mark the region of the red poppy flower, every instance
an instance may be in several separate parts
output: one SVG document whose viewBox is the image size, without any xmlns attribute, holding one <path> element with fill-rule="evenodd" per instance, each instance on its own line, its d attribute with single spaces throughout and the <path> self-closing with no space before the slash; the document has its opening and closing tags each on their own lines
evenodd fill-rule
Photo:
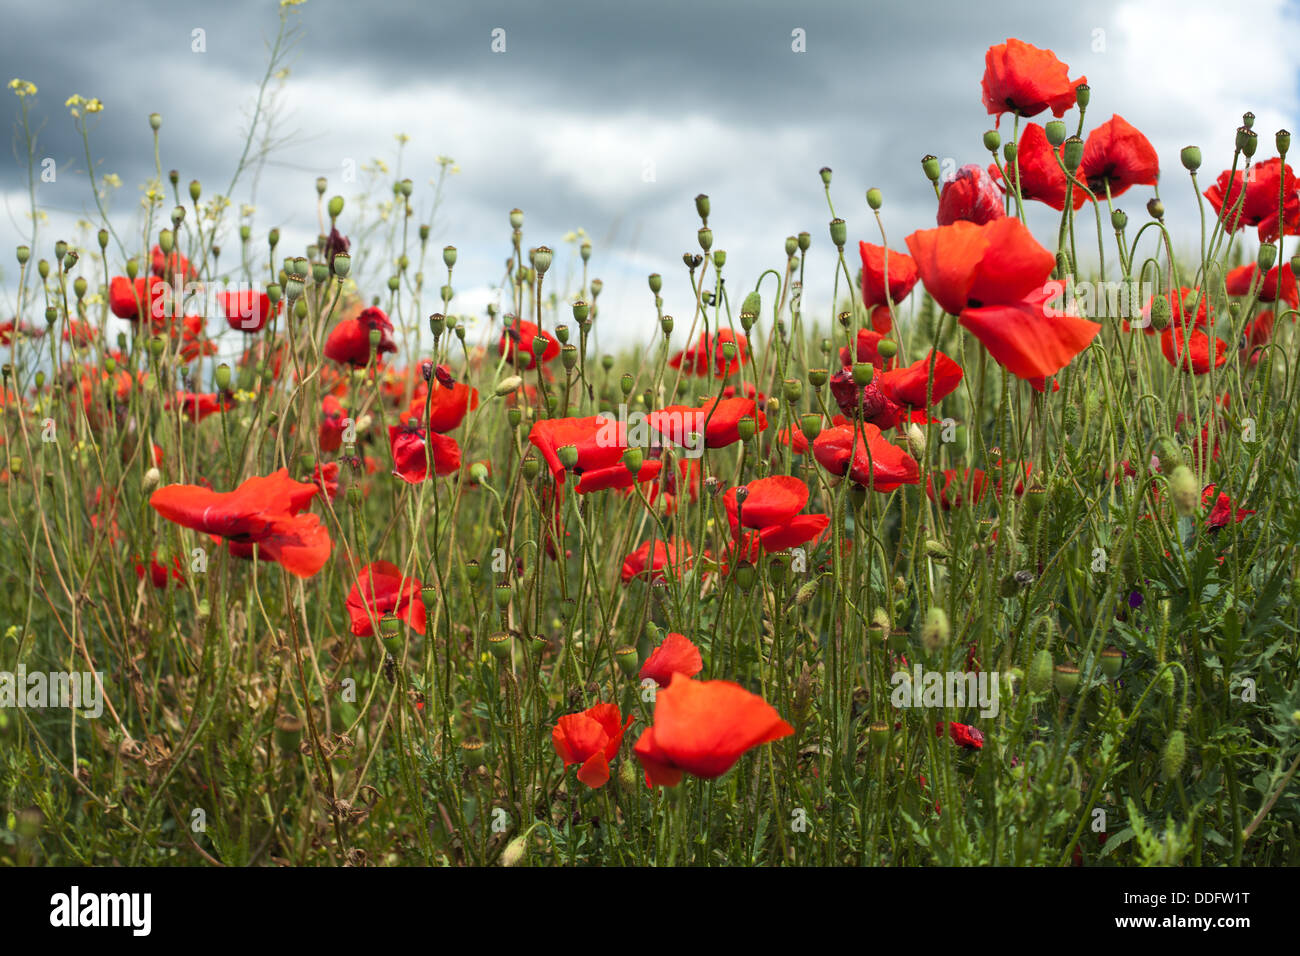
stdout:
<svg viewBox="0 0 1300 956">
<path fill-rule="evenodd" d="M 152 552 L 148 572 L 152 586 L 156 589 L 165 589 L 169 582 L 169 577 L 183 583 L 184 577 L 179 556 L 174 557 L 170 571 L 168 567 L 158 562 L 156 552 Z M 137 558 L 135 564 L 135 569 L 138 579 L 143 579 L 146 573 L 145 567 L 141 560 Z"/>
<path fill-rule="evenodd" d="M 70 320 L 62 335 L 63 340 L 69 342 L 78 347 L 85 347 L 94 343 L 97 330 L 87 322 L 79 320 Z M 9 345 L 8 335 L 3 328 L 7 324 L 12 331 L 13 323 L 0 324 L 0 344 Z"/>
<path fill-rule="evenodd" d="M 299 577 L 309 577 L 319 571 L 329 557 L 332 545 L 328 533 L 317 515 L 302 512 L 318 492 L 316 485 L 297 482 L 290 478 L 286 469 L 280 469 L 269 476 L 249 478 L 233 491 L 221 493 L 196 485 L 171 485 L 160 488 L 153 493 L 149 503 L 164 518 L 180 525 L 221 538 L 230 543 L 232 553 L 250 552 L 255 545 L 261 558 L 279 563 L 287 571 Z"/>
<path fill-rule="evenodd" d="M 943 470 L 944 484 L 938 500 L 942 510 L 949 510 L 955 507 L 961 507 L 968 503 L 966 497 L 968 487 L 970 494 L 969 503 L 979 503 L 988 487 L 985 472 L 979 469 L 968 469 L 964 471 L 953 469 Z M 927 477 L 927 495 L 931 500 L 935 500 L 933 478 Z"/>
<path fill-rule="evenodd" d="M 981 731 L 974 727 L 956 722 L 949 722 L 950 737 L 961 746 L 970 749 L 982 749 L 984 737 Z M 943 726 L 941 722 L 936 727 L 936 736 L 943 736 Z"/>
<path fill-rule="evenodd" d="M 1211 529 L 1218 529 L 1226 526 L 1230 523 L 1244 521 L 1247 516 L 1256 513 L 1253 509 L 1236 508 L 1234 512 L 1233 502 L 1227 493 L 1216 493 L 1217 489 L 1214 484 L 1209 484 L 1202 492 L 1201 503 L 1203 507 L 1213 499 L 1214 504 L 1205 522 L 1206 526 Z"/>
<path fill-rule="evenodd" d="M 159 325 L 166 315 L 170 288 L 164 280 L 156 277 L 137 277 L 134 281 L 121 275 L 110 280 L 109 295 L 110 310 L 115 316 L 132 321 L 138 321 L 142 313 L 151 318 L 151 325 Z"/>
<path fill-rule="evenodd" d="M 787 522 L 803 509 L 809 499 L 809 489 L 800 479 L 787 475 L 777 475 L 755 480 L 745 485 L 729 489 L 723 496 L 724 507 L 727 513 L 733 536 L 738 534 L 741 526 L 758 529 Z M 745 494 L 743 502 L 739 498 L 743 487 Z"/>
<path fill-rule="evenodd" d="M 626 557 L 622 565 L 621 580 L 625 584 L 638 577 L 648 577 L 652 580 L 665 580 L 665 570 L 678 578 L 690 565 L 692 553 L 689 543 L 672 538 L 666 543 L 662 540 L 654 540 L 653 545 L 653 559 L 651 555 L 651 542 L 647 541 Z"/>
<path fill-rule="evenodd" d="M 908 254 L 862 241 L 859 246 L 862 265 L 861 274 L 861 290 L 864 307 L 871 310 L 871 326 L 877 333 L 888 334 L 892 327 L 892 318 L 888 307 L 890 303 L 897 304 L 911 292 L 918 280 L 918 276 L 914 261 Z"/>
<path fill-rule="evenodd" d="M 1064 209 L 1068 183 L 1065 173 L 1057 159 L 1063 147 L 1053 148 L 1047 140 L 1044 127 L 1031 122 L 1026 127 L 1018 144 L 1015 162 L 1006 165 L 1007 184 L 1001 186 L 1005 190 L 1014 190 L 1018 175 L 1021 199 L 1040 201 L 1059 211 Z M 1086 194 L 1076 187 L 1071 194 L 1073 208 L 1077 210 L 1086 202 Z M 1002 174 L 995 163 L 989 166 L 990 176 L 1001 185 Z"/>
<path fill-rule="evenodd" d="M 1111 197 L 1118 196 L 1134 185 L 1155 185 L 1159 175 L 1159 164 L 1156 152 L 1146 137 L 1116 113 L 1111 119 L 1092 130 L 1087 137 L 1080 166 L 1076 174 L 1100 200 L 1109 193 Z"/>
<path fill-rule="evenodd" d="M 579 781 L 594 789 L 603 786 L 610 778 L 610 762 L 617 754 L 626 731 L 635 718 L 630 714 L 624 724 L 618 707 L 612 703 L 599 703 L 582 712 L 561 716 L 552 730 L 552 740 L 555 751 L 562 759 L 566 769 L 573 764 L 581 765 L 577 775 Z"/>
<path fill-rule="evenodd" d="M 695 681 L 679 673 L 674 675 L 668 687 L 657 693 L 653 725 L 645 729 L 633 749 L 644 768 L 647 786 L 677 786 L 683 773 L 706 779 L 713 779 L 725 773 L 750 749 L 793 734 L 794 730 L 770 704 L 736 684 L 724 681 Z"/>
<path fill-rule="evenodd" d="M 1244 331 L 1245 346 L 1240 352 L 1242 360 L 1252 366 L 1258 364 L 1263 353 L 1261 348 L 1271 340 L 1275 319 L 1274 313 L 1270 311 L 1265 311 L 1258 314 L 1252 321 L 1248 323 Z"/>
<path fill-rule="evenodd" d="M 313 472 L 312 481 L 330 501 L 335 501 L 340 487 L 338 479 L 340 467 L 338 462 L 329 462 L 322 464 L 317 464 Z"/>
<path fill-rule="evenodd" d="M 989 114 L 997 116 L 1000 124 L 1001 113 L 1012 112 L 1024 117 L 1032 117 L 1049 108 L 1057 118 L 1074 106 L 1077 99 L 1076 87 L 1087 82 L 1085 77 L 1070 81 L 1067 67 L 1051 51 L 1040 49 L 1012 37 L 1006 43 L 993 46 L 986 52 L 986 67 L 982 82 L 983 102 Z"/>
<path fill-rule="evenodd" d="M 325 357 L 337 362 L 348 364 L 355 368 L 365 367 L 369 363 L 372 352 L 370 334 L 373 329 L 379 331 L 380 339 L 374 350 L 377 363 L 385 352 L 397 352 L 397 346 L 391 335 L 394 328 L 388 316 L 376 307 L 365 308 L 357 317 L 340 321 L 327 338 L 324 350 Z"/>
<path fill-rule="evenodd" d="M 428 478 L 428 466 L 431 459 L 437 476 L 444 476 L 454 473 L 460 468 L 461 454 L 458 443 L 451 438 L 408 423 L 400 426 L 389 426 L 390 447 L 394 462 L 393 474 L 412 484 L 423 482 Z"/>
<path fill-rule="evenodd" d="M 585 471 L 620 466 L 623 453 L 627 450 L 626 428 L 611 417 L 598 415 L 579 418 L 542 419 L 535 423 L 529 432 L 529 441 L 541 454 L 557 484 L 564 485 L 566 470 L 559 458 L 559 448 L 573 445 L 577 452 L 577 461 L 571 471 L 580 477 Z"/>
<path fill-rule="evenodd" d="M 936 223 L 941 226 L 960 221 L 972 222 L 981 225 L 1005 217 L 1002 196 L 994 182 L 981 166 L 971 163 L 960 168 L 953 177 L 944 184 L 940 195 Z"/>
<path fill-rule="evenodd" d="M 691 437 L 703 430 L 705 447 L 714 449 L 726 447 L 739 441 L 739 422 L 745 418 L 754 418 L 756 433 L 765 430 L 767 426 L 766 415 L 753 399 L 741 397 L 714 400 L 709 398 L 699 407 L 677 405 L 650 412 L 646 418 L 647 424 L 667 442 L 690 447 L 698 440 Z"/>
<path fill-rule="evenodd" d="M 1194 328 L 1190 330 L 1172 325 L 1162 333 L 1161 340 L 1162 352 L 1171 365 L 1196 375 L 1208 374 L 1211 366 L 1211 339 L 1207 333 Z M 1213 367 L 1218 368 L 1226 362 L 1229 349 L 1226 343 L 1216 337 L 1214 341 L 1214 354 Z"/>
<path fill-rule="evenodd" d="M 873 380 L 885 396 L 901 406 L 923 408 L 941 401 L 957 389 L 964 375 L 960 365 L 942 352 L 935 350 L 905 368 L 890 370 L 877 374 Z M 933 359 L 933 382 L 931 385 L 931 363 Z"/>
<path fill-rule="evenodd" d="M 603 468 L 585 470 L 581 475 L 575 489 L 577 494 L 584 494 L 606 490 L 631 488 L 635 484 L 651 481 L 658 476 L 662 467 L 662 461 L 650 459 L 644 461 L 635 476 L 622 462 Z"/>
<path fill-rule="evenodd" d="M 197 315 L 187 315 L 182 317 L 178 326 L 174 325 L 170 333 L 174 339 L 179 326 L 181 344 L 179 354 L 183 362 L 188 363 L 203 355 L 214 355 L 218 350 L 216 344 L 205 336 L 205 319 Z"/>
<path fill-rule="evenodd" d="M 231 328 L 237 331 L 256 333 L 263 329 L 271 315 L 280 312 L 280 302 L 273 308 L 269 297 L 266 293 L 251 289 L 229 290 L 218 293 L 216 298 Z"/>
<path fill-rule="evenodd" d="M 854 427 L 850 424 L 823 430 L 813 442 L 814 457 L 829 472 L 836 475 L 847 475 L 854 481 L 866 487 L 882 492 L 892 491 L 902 485 L 919 483 L 919 466 L 911 456 L 882 437 L 880 429 L 868 422 L 860 425 L 855 442 Z"/>
<path fill-rule="evenodd" d="M 944 310 L 959 316 L 959 322 L 976 336 L 996 361 L 1013 374 L 1043 391 L 1045 376 L 1055 374 L 1085 348 L 1101 329 L 1099 324 L 1045 306 L 1053 297 L 1048 280 L 1056 258 L 1034 240 L 1026 227 L 1015 218 L 1006 218 L 981 226 L 962 222 L 914 233 L 906 238 L 926 288 Z"/>
<path fill-rule="evenodd" d="M 1279 280 L 1281 288 L 1280 299 L 1293 308 L 1300 306 L 1300 293 L 1294 273 L 1289 266 L 1273 267 L 1261 279 L 1258 266 L 1254 264 L 1246 264 L 1230 270 L 1225 277 L 1225 285 L 1227 294 L 1237 296 L 1248 296 L 1253 286 L 1258 289 L 1257 298 L 1259 302 L 1272 303 L 1279 300 Z"/>
<path fill-rule="evenodd" d="M 207 393 L 201 394 L 185 392 L 177 392 L 174 400 L 167 401 L 167 408 L 173 408 L 179 406 L 185 416 L 194 422 L 199 422 L 211 415 L 225 410 L 233 406 L 233 399 L 228 395 L 221 393 Z"/>
<path fill-rule="evenodd" d="M 669 359 L 669 365 L 674 368 L 680 368 L 683 372 L 703 377 L 711 374 L 718 378 L 725 378 L 739 371 L 740 367 L 749 361 L 747 336 L 742 333 L 735 333 L 730 329 L 721 329 L 716 336 L 705 333 L 701 333 L 697 344 L 677 353 Z M 728 361 L 723 348 L 728 343 L 735 343 L 736 355 Z"/>
<path fill-rule="evenodd" d="M 1300 235 L 1300 187 L 1292 170 L 1277 157 L 1251 165 L 1249 175 L 1239 169 L 1222 171 L 1215 184 L 1204 193 L 1229 232 L 1248 226 L 1257 226 L 1259 240 L 1264 243 L 1275 242 L 1279 236 L 1279 204 L 1283 215 L 1285 235 Z M 1245 191 L 1244 201 L 1242 197 L 1243 184 Z"/>
<path fill-rule="evenodd" d="M 183 279 L 197 278 L 198 272 L 185 257 L 175 250 L 169 255 L 164 254 L 159 245 L 154 245 L 151 250 L 151 270 L 154 276 L 168 278 L 175 275 Z"/>
<path fill-rule="evenodd" d="M 461 423 L 468 412 L 477 408 L 479 403 L 478 391 L 470 386 L 457 382 L 448 387 L 437 385 L 433 387 L 423 386 L 418 390 L 406 413 L 418 422 L 424 414 L 426 400 L 428 403 L 428 426 L 432 431 L 444 434 L 455 430 Z"/>
<path fill-rule="evenodd" d="M 1212 319 L 1207 295 L 1202 294 L 1200 290 L 1181 287 L 1176 290 L 1170 290 L 1162 296 L 1170 303 L 1171 328 L 1185 327 L 1190 320 L 1192 325 L 1199 327 L 1204 326 Z M 1144 307 L 1142 315 L 1148 320 L 1141 331 L 1148 335 L 1154 335 L 1158 332 L 1149 322 L 1154 296 Z M 1124 322 L 1125 331 L 1129 330 L 1129 324 Z"/>
<path fill-rule="evenodd" d="M 540 335 L 547 343 L 541 359 L 543 364 L 551 362 L 560 354 L 561 346 L 559 342 L 554 336 L 538 327 L 534 322 L 518 319 L 503 332 L 498 345 L 499 354 L 507 356 L 508 361 L 524 369 L 535 368 L 534 341 Z"/>
<path fill-rule="evenodd" d="M 703 670 L 703 660 L 698 647 L 682 634 L 670 632 L 644 663 L 638 675 L 640 680 L 652 679 L 661 687 L 667 687 L 671 682 L 673 675 L 679 673 L 688 678 L 694 677 Z"/>
<path fill-rule="evenodd" d="M 346 608 L 349 615 L 351 633 L 358 636 L 372 636 L 375 632 L 374 623 L 390 612 L 408 624 L 422 636 L 426 629 L 426 610 L 421 597 L 422 584 L 417 579 L 404 577 L 397 566 L 387 561 L 377 561 L 361 569 L 346 601 Z"/>
<path fill-rule="evenodd" d="M 883 358 L 878 351 L 879 343 L 886 336 L 882 332 L 872 329 L 860 329 L 857 334 L 856 343 L 856 348 L 852 353 L 847 345 L 840 348 L 839 356 L 841 366 L 849 366 L 859 362 L 870 362 L 876 370 L 883 370 L 891 368 L 895 362 L 892 357 L 887 359 Z"/>
<path fill-rule="evenodd" d="M 321 452 L 336 452 L 342 446 L 344 433 L 348 419 L 347 410 L 334 395 L 330 394 L 322 399 L 321 420 L 318 432 L 318 438 Z"/>
</svg>

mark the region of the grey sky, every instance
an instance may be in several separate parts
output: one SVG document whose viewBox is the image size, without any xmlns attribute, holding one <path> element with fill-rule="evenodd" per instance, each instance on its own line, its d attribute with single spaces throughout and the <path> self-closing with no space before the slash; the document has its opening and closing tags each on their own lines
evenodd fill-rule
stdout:
<svg viewBox="0 0 1300 956">
<path fill-rule="evenodd" d="M 310 0 L 291 14 L 301 30 L 280 100 L 281 129 L 296 141 L 275 153 L 257 181 L 254 251 L 271 225 L 281 227 L 289 255 L 316 233 L 315 177 L 323 174 L 350 202 L 342 224 L 348 233 L 356 185 L 342 182 L 345 163 L 383 158 L 395 174 L 395 133 L 409 134 L 402 173 L 415 181 L 419 206 L 427 210 L 440 153 L 457 161 L 436 223 L 435 240 L 459 247 L 454 312 L 479 312 L 509 253 L 508 210 L 517 205 L 526 211 L 525 243 L 557 248 L 559 276 L 568 263 L 564 234 L 581 226 L 596 244 L 591 272 L 605 280 L 601 327 L 606 341 L 644 339 L 654 332 L 646 273 L 663 272 L 666 311 L 690 314 L 682 252 L 696 249 L 693 195 L 710 194 L 716 247 L 728 250 L 729 288 L 750 288 L 762 269 L 780 265 L 783 237 L 807 229 L 814 238 L 805 308 L 824 315 L 830 310 L 831 248 L 818 168 L 834 168 L 833 198 L 852 239 L 879 239 L 862 197 L 869 185 L 882 187 L 891 246 L 934 222 L 934 197 L 918 163 L 925 152 L 963 163 L 988 161 L 979 137 L 992 123 L 980 102 L 985 49 L 1012 36 L 1052 49 L 1093 87 L 1088 127 L 1119 113 L 1150 137 L 1162 159 L 1162 191 L 1174 228 L 1190 237 L 1198 222 L 1178 148 L 1198 142 L 1206 153 L 1203 186 L 1230 161 L 1233 130 L 1247 107 L 1258 114 L 1262 157 L 1272 155 L 1272 131 L 1297 127 L 1297 5 L 1283 2 L 925 3 L 572 3 L 404 2 L 371 4 Z M 59 178 L 37 190 L 47 215 L 38 256 L 93 209 L 81 147 L 63 101 L 74 93 L 101 98 L 105 107 L 91 125 L 97 171 L 122 177 L 112 206 L 119 228 L 135 228 L 140 185 L 154 174 L 147 114 L 164 115 L 161 167 L 203 181 L 206 195 L 225 189 L 279 15 L 275 2 L 64 3 L 55 17 L 42 5 L 4 1 L 3 72 L 39 86 L 40 155 L 56 159 Z M 25 167 L 8 156 L 0 164 L 0 254 L 6 311 L 12 308 L 13 248 L 27 233 Z M 1142 188 L 1117 203 L 1138 217 L 1151 190 Z M 12 128 L 18 100 L 5 90 L 0 116 Z M 437 257 L 424 270 L 434 289 L 443 279 Z M 237 239 L 225 237 L 223 265 L 235 263 Z M 1053 219 L 1044 213 L 1030 222 L 1049 239 Z M 806 53 L 792 52 L 794 29 L 806 30 Z M 235 208 L 250 200 L 247 178 L 232 196 Z M 206 52 L 191 52 L 195 28 L 205 30 Z M 505 29 L 506 52 L 491 49 L 495 28 Z"/>
</svg>

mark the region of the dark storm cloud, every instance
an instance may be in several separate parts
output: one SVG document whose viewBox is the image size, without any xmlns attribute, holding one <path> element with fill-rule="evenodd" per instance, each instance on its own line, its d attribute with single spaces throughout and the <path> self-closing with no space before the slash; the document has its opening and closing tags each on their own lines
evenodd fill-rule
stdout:
<svg viewBox="0 0 1300 956">
<path fill-rule="evenodd" d="M 933 193 L 920 171 L 919 157 L 930 152 L 953 163 L 988 162 L 979 137 L 993 123 L 981 106 L 979 84 L 986 47 L 1015 35 L 1052 50 L 1092 82 L 1097 123 L 1123 103 L 1123 114 L 1155 140 L 1168 171 L 1196 114 L 1153 108 L 1131 65 L 1163 52 L 1166 29 L 1195 22 L 1201 8 L 1169 6 L 1176 16 L 1133 36 L 1134 4 L 949 3 L 624 3 L 342 2 L 310 0 L 290 15 L 298 27 L 279 131 L 298 135 L 272 157 L 257 182 L 258 229 L 277 224 L 300 238 L 316 232 L 313 178 L 325 174 L 336 189 L 341 160 L 392 156 L 392 133 L 407 131 L 415 143 L 403 169 L 426 195 L 436 151 L 458 158 L 464 171 L 452 180 L 435 239 L 461 246 L 458 287 L 495 283 L 506 251 L 505 212 L 515 204 L 527 209 L 527 242 L 556 244 L 567 230 L 583 225 L 598 243 L 596 261 L 614 304 L 646 310 L 645 271 L 683 272 L 679 254 L 694 247 L 693 194 L 712 195 L 715 231 L 739 283 L 778 263 L 782 237 L 807 228 L 820 263 L 808 290 L 826 312 L 831 274 L 820 166 L 834 168 L 833 197 L 853 239 L 873 237 L 862 194 L 871 185 L 884 189 L 891 244 L 933 220 Z M 43 207 L 74 218 L 94 208 L 84 179 L 85 157 L 62 101 L 74 93 L 101 98 L 107 109 L 93 121 L 93 150 L 99 171 L 118 173 L 124 184 L 114 208 L 129 211 L 154 166 L 146 115 L 164 114 L 162 165 L 203 181 L 206 195 L 224 189 L 235 164 L 279 12 L 274 2 L 65 4 L 56 19 L 38 4 L 8 5 L 0 48 L 5 71 L 40 86 L 41 154 L 71 173 L 40 194 Z M 7 219 L 0 219 L 0 247 L 11 247 L 26 228 L 12 195 L 25 189 L 25 164 L 0 161 L 0 189 L 11 195 Z M 1207 4 L 1205 36 L 1234 16 Z M 5 90 L 0 120 L 12 127 L 18 100 Z M 205 30 L 206 53 L 190 52 L 193 29 Z M 506 53 L 492 53 L 492 30 L 505 29 Z M 574 142 L 555 142 L 550 123 L 571 129 Z M 806 53 L 791 51 L 794 29 L 806 31 Z M 232 200 L 246 203 L 252 180 L 245 177 Z M 641 164 L 655 164 L 655 183 L 642 183 Z M 1236 119 L 1215 115 L 1229 133 Z"/>
</svg>

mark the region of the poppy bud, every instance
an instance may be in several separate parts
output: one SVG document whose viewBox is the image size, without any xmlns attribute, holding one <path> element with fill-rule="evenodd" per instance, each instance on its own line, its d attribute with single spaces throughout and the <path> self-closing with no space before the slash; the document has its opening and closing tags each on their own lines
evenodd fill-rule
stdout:
<svg viewBox="0 0 1300 956">
<path fill-rule="evenodd" d="M 810 384 L 816 389 L 820 389 L 826 385 L 830 374 L 826 368 L 813 368 L 808 370 L 808 376 Z"/>
<path fill-rule="evenodd" d="M 1177 777 L 1183 767 L 1186 756 L 1186 743 L 1184 731 L 1180 730 L 1176 730 L 1169 736 L 1161 755 L 1161 767 L 1162 777 L 1167 781 Z"/>
<path fill-rule="evenodd" d="M 927 555 L 937 560 L 946 560 L 949 556 L 949 550 L 943 543 L 935 539 L 927 539 L 924 547 Z"/>
<path fill-rule="evenodd" d="M 1116 232 L 1123 232 L 1127 224 L 1128 218 L 1125 212 L 1121 209 L 1115 209 L 1111 215 L 1112 226 Z"/>
<path fill-rule="evenodd" d="M 1064 142 L 1068 135 L 1066 124 L 1061 120 L 1053 120 L 1046 123 L 1045 128 L 1046 139 L 1052 147 L 1060 147 Z"/>
<path fill-rule="evenodd" d="M 615 661 L 621 672 L 628 677 L 633 677 L 638 673 L 640 662 L 636 647 L 632 646 L 619 647 L 615 652 Z"/>
<path fill-rule="evenodd" d="M 1293 275 L 1300 279 L 1300 255 L 1295 255 L 1290 259 L 1290 264 Z"/>
<path fill-rule="evenodd" d="M 937 183 L 940 178 L 941 172 L 941 166 L 938 158 L 933 155 L 927 154 L 921 160 L 923 171 L 927 178 L 933 183 Z"/>
<path fill-rule="evenodd" d="M 882 208 L 883 202 L 883 195 L 880 189 L 874 187 L 867 190 L 866 195 L 866 200 L 869 207 L 874 211 L 878 211 Z"/>
<path fill-rule="evenodd" d="M 1164 212 L 1164 207 L 1162 202 L 1157 198 L 1153 198 L 1147 202 L 1147 209 L 1150 216 L 1154 219 L 1159 221 L 1163 220 Z"/>
<path fill-rule="evenodd" d="M 735 567 L 732 575 L 738 587 L 744 592 L 749 592 L 753 587 L 755 580 L 755 569 L 753 565 L 747 561 L 741 561 Z"/>
<path fill-rule="evenodd" d="M 1163 331 L 1171 324 L 1171 305 L 1167 296 L 1158 296 L 1153 299 L 1150 311 L 1150 321 L 1153 329 L 1158 332 Z"/>
<path fill-rule="evenodd" d="M 272 228 L 268 233 L 268 244 L 272 250 L 277 246 L 280 240 L 280 233 L 278 228 Z"/>
<path fill-rule="evenodd" d="M 921 632 L 922 645 L 928 651 L 932 653 L 941 649 L 947 645 L 950 637 L 950 625 L 946 614 L 940 607 L 932 607 L 927 613 Z"/>
<path fill-rule="evenodd" d="M 1053 678 L 1056 689 L 1062 697 L 1071 697 L 1077 688 L 1080 678 L 1079 670 L 1076 666 L 1067 664 L 1055 665 Z"/>
<path fill-rule="evenodd" d="M 906 440 L 910 451 L 913 458 L 920 459 L 924 456 L 926 449 L 926 441 L 924 433 L 916 423 L 913 422 L 909 424 L 906 434 Z"/>
<path fill-rule="evenodd" d="M 1062 159 L 1067 171 L 1073 174 L 1078 168 L 1082 159 L 1084 147 L 1084 142 L 1082 138 L 1076 135 L 1065 140 L 1062 149 Z"/>
<path fill-rule="evenodd" d="M 1101 668 L 1107 678 L 1114 679 L 1119 673 L 1123 665 L 1124 655 L 1119 649 L 1113 646 L 1108 646 L 1100 654 Z"/>
<path fill-rule="evenodd" d="M 1031 695 L 1041 695 L 1046 693 L 1052 684 L 1054 669 L 1053 660 L 1050 650 L 1043 648 L 1036 652 L 1031 662 L 1027 677 L 1027 684 Z"/>
<path fill-rule="evenodd" d="M 1182 516 L 1186 516 L 1196 513 L 1199 503 L 1200 494 L 1195 474 L 1185 465 L 1180 464 L 1173 470 L 1169 480 L 1171 493 L 1177 513 Z"/>
<path fill-rule="evenodd" d="M 175 169 L 169 170 L 168 176 L 170 183 L 174 186 L 178 185 L 179 177 L 179 172 Z"/>
<path fill-rule="evenodd" d="M 1291 134 L 1286 129 L 1277 131 L 1275 135 L 1275 142 L 1276 148 L 1280 156 L 1284 157 L 1289 150 L 1290 140 Z"/>
<path fill-rule="evenodd" d="M 510 656 L 512 648 L 510 634 L 503 632 L 497 632 L 487 638 L 488 649 L 492 656 L 500 660 L 506 659 Z M 510 596 L 509 585 L 502 585 L 497 587 L 497 607 L 504 608 L 508 605 Z M 506 592 L 505 603 L 501 600 L 503 588 Z"/>
<path fill-rule="evenodd" d="M 344 207 L 344 197 L 337 195 L 328 200 L 327 210 L 331 220 L 337 219 Z"/>
<path fill-rule="evenodd" d="M 231 367 L 226 363 L 222 363 L 215 369 L 214 379 L 217 389 L 224 392 L 229 389 L 231 378 Z"/>
<path fill-rule="evenodd" d="M 1272 268 L 1276 260 L 1277 254 L 1277 247 L 1271 244 L 1261 245 L 1257 256 L 1257 264 L 1260 271 L 1265 273 Z"/>
<path fill-rule="evenodd" d="M 174 234 L 172 230 L 162 229 L 159 235 L 159 247 L 162 253 L 169 254 L 174 250 Z"/>
<path fill-rule="evenodd" d="M 983 135 L 983 142 L 984 148 L 990 152 L 995 154 L 1001 145 L 1001 140 L 999 131 L 995 129 L 986 131 Z"/>
<path fill-rule="evenodd" d="M 1253 156 L 1257 146 L 1257 134 L 1247 126 L 1242 126 L 1237 130 L 1235 147 L 1239 151 L 1249 159 Z"/>
<path fill-rule="evenodd" d="M 883 359 L 888 359 L 894 357 L 898 350 L 897 343 L 891 339 L 881 339 L 877 344 L 877 351 Z"/>
<path fill-rule="evenodd" d="M 162 121 L 161 114 L 154 112 L 149 115 L 148 120 L 151 129 L 156 132 L 160 129 Z"/>
<path fill-rule="evenodd" d="M 857 362 L 852 367 L 852 377 L 855 384 L 859 386 L 866 386 L 873 380 L 874 374 L 874 368 L 871 362 Z"/>
<path fill-rule="evenodd" d="M 837 249 L 842 249 L 847 241 L 847 226 L 845 220 L 837 218 L 831 221 L 829 228 L 832 241 Z"/>
</svg>

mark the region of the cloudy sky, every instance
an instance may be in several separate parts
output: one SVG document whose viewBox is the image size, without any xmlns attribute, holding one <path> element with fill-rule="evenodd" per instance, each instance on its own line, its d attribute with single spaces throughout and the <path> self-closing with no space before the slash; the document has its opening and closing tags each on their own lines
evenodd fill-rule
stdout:
<svg viewBox="0 0 1300 956">
<path fill-rule="evenodd" d="M 240 180 L 232 201 L 255 204 L 254 251 L 271 225 L 283 231 L 282 255 L 296 252 L 317 233 L 316 176 L 350 200 L 341 225 L 350 233 L 365 173 L 346 183 L 346 170 L 384 160 L 383 194 L 397 174 L 397 133 L 407 134 L 400 174 L 414 180 L 418 222 L 429 219 L 439 155 L 455 159 L 434 224 L 434 249 L 451 242 L 460 250 L 452 312 L 481 314 L 509 254 L 509 209 L 526 211 L 524 244 L 553 246 L 561 285 L 574 252 L 564 235 L 582 227 L 595 244 L 591 272 L 605 282 L 600 323 L 605 343 L 643 340 L 654 332 L 646 274 L 663 272 L 665 311 L 689 316 L 691 297 L 680 255 L 697 249 L 693 196 L 710 194 L 715 247 L 728 250 L 729 287 L 748 289 L 764 268 L 781 266 L 783 237 L 806 229 L 814 236 L 804 308 L 825 316 L 831 309 L 832 259 L 819 168 L 833 168 L 832 197 L 852 240 L 879 238 L 862 197 L 869 186 L 883 189 L 890 244 L 934 222 L 934 196 L 918 162 L 927 152 L 959 164 L 988 161 L 980 137 L 992 124 L 979 99 L 985 50 L 1013 36 L 1053 50 L 1092 86 L 1089 127 L 1119 113 L 1149 136 L 1161 158 L 1168 219 L 1189 237 L 1198 229 L 1194 199 L 1177 151 L 1191 142 L 1204 147 L 1206 181 L 1231 161 L 1233 132 L 1247 108 L 1257 113 L 1261 158 L 1271 155 L 1274 130 L 1298 127 L 1300 8 L 1283 0 L 1138 0 L 1063 4 L 994 0 L 977 3 L 677 2 L 631 5 L 598 1 L 537 3 L 308 0 L 289 15 L 296 35 L 275 100 L 278 147 L 258 173 Z M 38 156 L 54 158 L 58 177 L 36 189 L 46 214 L 37 255 L 49 256 L 54 238 L 75 238 L 77 220 L 94 218 L 86 158 L 64 101 L 75 93 L 104 102 L 89 126 L 96 172 L 121 177 L 111 205 L 119 229 L 139 229 L 140 188 L 155 170 L 148 113 L 162 113 L 161 167 L 202 181 L 207 195 L 225 190 L 234 169 L 280 15 L 276 1 L 63 3 L 54 19 L 43 5 L 4 0 L 0 55 L 7 73 L 38 85 L 32 116 L 40 126 Z M 0 167 L 0 309 L 13 310 L 14 249 L 29 234 L 25 161 L 7 154 Z M 18 121 L 18 99 L 5 90 L 0 111 L 6 128 Z M 1137 217 L 1151 192 L 1143 187 L 1117 203 Z M 238 242 L 228 234 L 222 264 L 234 264 Z M 425 269 L 434 289 L 443 281 L 437 257 Z M 1048 239 L 1053 219 L 1030 220 Z"/>
</svg>

